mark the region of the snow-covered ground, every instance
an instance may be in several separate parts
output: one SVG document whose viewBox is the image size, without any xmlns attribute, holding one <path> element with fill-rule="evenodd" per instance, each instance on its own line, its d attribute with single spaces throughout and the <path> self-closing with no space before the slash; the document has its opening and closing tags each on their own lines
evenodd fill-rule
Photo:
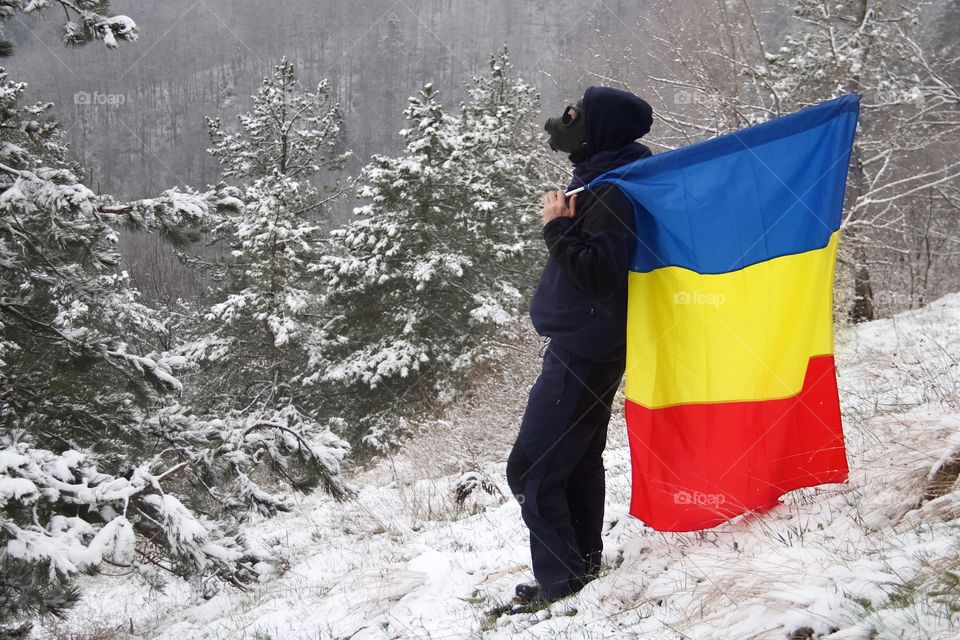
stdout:
<svg viewBox="0 0 960 640">
<path fill-rule="evenodd" d="M 303 497 L 296 512 L 250 524 L 245 534 L 286 559 L 277 574 L 246 594 L 225 589 L 207 602 L 195 597 L 189 585 L 170 579 L 161 593 L 134 576 L 96 576 L 83 579 L 84 599 L 67 621 L 36 629 L 37 638 L 354 638 L 566 638 L 775 639 L 960 638 L 960 489 L 955 481 L 960 458 L 960 294 L 952 294 L 920 310 L 838 332 L 837 353 L 850 470 L 849 483 L 796 491 L 763 516 L 741 517 L 709 531 L 679 534 L 657 533 L 626 514 L 630 475 L 622 415 L 615 418 L 606 458 L 608 486 L 604 573 L 577 595 L 537 613 L 491 618 L 486 612 L 509 599 L 517 581 L 530 579 L 527 539 L 516 502 L 508 499 L 503 464 L 538 364 L 537 343 L 519 354 L 509 372 L 486 377 L 476 405 L 440 423 L 429 424 L 405 452 L 358 473 L 351 481 L 362 490 L 355 500 L 339 504 L 321 494 Z M 458 477 L 471 470 L 497 487 L 492 495 L 478 488 L 458 507 L 454 496 Z"/>
</svg>

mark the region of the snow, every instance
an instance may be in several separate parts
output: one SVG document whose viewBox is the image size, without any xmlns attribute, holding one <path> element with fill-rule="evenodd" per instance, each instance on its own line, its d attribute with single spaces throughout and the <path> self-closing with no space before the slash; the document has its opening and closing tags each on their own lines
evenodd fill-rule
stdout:
<svg viewBox="0 0 960 640">
<path fill-rule="evenodd" d="M 181 192 L 176 188 L 163 191 L 163 195 L 169 200 L 169 204 L 173 214 L 186 219 L 201 220 L 208 215 L 209 210 L 205 203 L 202 195 Z M 234 204 L 235 198 L 225 197 L 218 203 L 225 206 Z"/>
<path fill-rule="evenodd" d="M 960 294 L 953 294 L 916 311 L 838 331 L 836 352 L 851 475 L 848 483 L 797 490 L 763 516 L 740 517 L 708 531 L 678 534 L 655 532 L 627 515 L 630 470 L 622 413 L 614 416 L 606 459 L 608 490 L 604 535 L 604 572 L 580 593 L 537 613 L 489 618 L 486 612 L 509 599 L 516 583 L 531 579 L 526 531 L 504 480 L 504 461 L 512 441 L 495 422 L 518 422 L 537 361 L 537 344 L 522 350 L 512 370 L 528 371 L 523 381 L 491 381 L 504 387 L 502 395 L 482 408 L 432 423 L 402 452 L 353 475 L 357 498 L 340 503 L 320 494 L 297 498 L 292 512 L 247 524 L 242 531 L 256 545 L 285 559 L 277 573 L 245 593 L 226 588 L 207 602 L 195 597 L 186 583 L 172 579 L 160 594 L 134 576 L 81 578 L 84 599 L 66 622 L 37 629 L 35 638 L 63 637 L 65 629 L 78 636 L 98 628 L 134 628 L 136 638 L 166 639 L 199 638 L 626 638 L 722 640 L 810 637 L 848 640 L 874 638 L 957 638 L 960 621 L 955 583 L 960 535 L 960 487 L 924 498 L 930 477 L 960 454 Z"/>
<path fill-rule="evenodd" d="M 505 326 L 514 321 L 515 316 L 505 309 L 500 302 L 489 297 L 477 295 L 474 299 L 478 306 L 470 310 L 470 317 L 479 323 L 489 322 Z"/>
<path fill-rule="evenodd" d="M 49 531 L 35 527 L 20 529 L 11 524 L 17 535 L 7 543 L 7 552 L 11 557 L 38 562 L 49 561 L 50 579 L 56 579 L 57 574 L 65 576 L 72 574 L 87 567 L 97 565 L 101 559 L 96 551 L 84 546 L 82 539 L 92 534 L 92 527 L 80 518 L 67 518 L 59 515 L 51 517 Z"/>
<path fill-rule="evenodd" d="M 138 39 L 138 29 L 133 20 L 126 16 L 121 15 L 102 18 L 96 25 L 97 32 L 105 44 L 109 48 L 118 48 L 117 38 L 129 41 L 134 41 Z"/>
<path fill-rule="evenodd" d="M 20 500 L 34 496 L 39 493 L 38 487 L 34 483 L 27 479 L 23 478 L 9 478 L 5 477 L 0 479 L 0 509 L 11 499 L 19 501 Z"/>
<path fill-rule="evenodd" d="M 105 558 L 114 564 L 122 566 L 128 566 L 133 562 L 135 538 L 132 524 L 123 516 L 117 516 L 103 527 L 89 544 L 88 549 L 100 557 Z"/>
<path fill-rule="evenodd" d="M 15 450 L 9 448 L 7 449 L 0 450 L 0 472 L 5 474 L 11 469 L 22 466 L 28 463 L 28 459 L 24 456 L 16 452 Z"/>
<path fill-rule="evenodd" d="M 182 383 L 177 379 L 171 375 L 170 367 L 171 363 L 165 360 L 157 361 L 150 357 L 133 355 L 125 351 L 125 345 L 119 345 L 116 351 L 106 352 L 111 356 L 123 359 L 134 367 L 135 369 L 153 377 L 159 382 L 171 390 L 178 392 L 182 391 Z"/>
</svg>

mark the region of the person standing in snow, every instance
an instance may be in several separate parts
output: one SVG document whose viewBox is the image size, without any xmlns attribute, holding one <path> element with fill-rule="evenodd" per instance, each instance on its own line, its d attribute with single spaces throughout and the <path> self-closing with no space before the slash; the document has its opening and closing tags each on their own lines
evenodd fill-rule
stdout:
<svg viewBox="0 0 960 640">
<path fill-rule="evenodd" d="M 605 184 L 565 199 L 564 191 L 549 192 L 543 196 L 543 235 L 550 254 L 531 302 L 530 317 L 539 334 L 550 339 L 544 351 L 542 370 L 531 389 L 519 433 L 508 459 L 506 475 L 511 490 L 520 503 L 523 520 L 529 529 L 532 567 L 537 584 L 518 584 L 514 602 L 522 606 L 555 600 L 577 592 L 600 572 L 605 485 L 602 453 L 605 447 L 612 402 L 625 369 L 628 266 L 637 241 L 632 206 L 617 186 Z M 651 155 L 649 148 L 635 141 L 650 131 L 653 110 L 647 102 L 629 92 L 603 87 L 589 87 L 578 104 L 568 106 L 561 117 L 546 120 L 552 149 L 567 152 L 573 165 L 573 178 L 568 191 L 586 185 L 594 178 L 618 166 Z"/>
</svg>

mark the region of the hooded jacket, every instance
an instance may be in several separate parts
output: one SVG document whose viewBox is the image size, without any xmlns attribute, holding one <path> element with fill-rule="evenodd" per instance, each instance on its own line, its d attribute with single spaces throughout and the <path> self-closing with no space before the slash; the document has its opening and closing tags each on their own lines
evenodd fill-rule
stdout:
<svg viewBox="0 0 960 640">
<path fill-rule="evenodd" d="M 578 195 L 575 217 L 557 217 L 542 228 L 549 255 L 531 303 L 531 320 L 540 335 L 550 337 L 552 343 L 581 357 L 600 362 L 619 360 L 626 355 L 627 272 L 637 242 L 632 204 L 615 185 L 606 184 L 594 189 L 587 189 Z M 592 179 L 618 166 L 651 155 L 650 149 L 634 141 L 648 132 L 652 123 L 652 110 L 646 102 L 632 94 L 612 88 L 589 87 L 583 96 L 582 115 L 585 119 L 587 148 L 570 156 L 574 164 L 574 176 L 569 189 L 586 185 Z"/>
</svg>

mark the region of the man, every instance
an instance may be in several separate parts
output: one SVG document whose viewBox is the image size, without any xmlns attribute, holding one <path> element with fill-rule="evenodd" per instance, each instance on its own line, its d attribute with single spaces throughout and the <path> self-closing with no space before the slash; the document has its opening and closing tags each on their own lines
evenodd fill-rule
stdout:
<svg viewBox="0 0 960 640">
<path fill-rule="evenodd" d="M 518 584 L 514 601 L 520 610 L 575 593 L 598 574 L 600 568 L 605 485 L 602 459 L 612 402 L 624 372 L 626 342 L 627 272 L 636 242 L 632 207 L 619 189 L 611 184 L 571 196 L 568 206 L 562 190 L 545 194 L 543 200 L 543 234 L 550 254 L 531 304 L 531 320 L 540 335 L 550 338 L 544 354 L 542 371 L 531 389 L 519 433 L 508 460 L 506 479 L 521 505 L 522 518 L 529 529 L 533 572 L 538 584 Z M 572 191 L 614 167 L 651 155 L 650 149 L 635 140 L 648 132 L 652 123 L 651 105 L 631 93 L 610 88 L 589 87 L 578 104 L 567 107 L 562 117 L 547 120 L 551 148 L 567 152 L 573 165 Z"/>
</svg>

